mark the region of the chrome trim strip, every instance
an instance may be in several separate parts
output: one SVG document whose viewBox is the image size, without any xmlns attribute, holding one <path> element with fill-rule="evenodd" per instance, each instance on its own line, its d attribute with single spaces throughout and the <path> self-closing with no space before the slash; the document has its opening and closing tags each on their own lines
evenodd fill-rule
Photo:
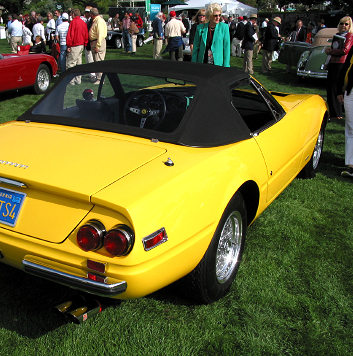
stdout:
<svg viewBox="0 0 353 356">
<path fill-rule="evenodd" d="M 24 267 L 24 271 L 28 273 L 63 285 L 89 293 L 105 297 L 112 297 L 122 293 L 126 290 L 127 286 L 126 281 L 121 281 L 117 283 L 111 284 L 107 284 L 90 280 L 82 277 L 80 277 L 66 273 L 28 261 L 24 259 L 22 263 Z"/>
<path fill-rule="evenodd" d="M 318 78 L 323 79 L 327 79 L 327 73 L 314 72 L 302 70 L 297 70 L 297 75 L 300 76 L 305 77 Z"/>
<path fill-rule="evenodd" d="M 10 185 L 20 188 L 27 188 L 27 185 L 19 181 L 14 180 L 2 177 L 0 177 L 0 183 L 4 183 Z"/>
</svg>

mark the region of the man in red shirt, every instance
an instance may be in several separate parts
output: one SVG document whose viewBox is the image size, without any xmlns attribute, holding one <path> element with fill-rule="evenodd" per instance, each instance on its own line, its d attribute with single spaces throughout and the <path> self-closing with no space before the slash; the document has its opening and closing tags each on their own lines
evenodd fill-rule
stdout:
<svg viewBox="0 0 353 356">
<path fill-rule="evenodd" d="M 88 31 L 86 23 L 80 18 L 81 14 L 79 9 L 73 9 L 73 19 L 70 23 L 66 39 L 67 48 L 66 69 L 73 67 L 77 65 L 82 64 L 82 55 L 84 47 L 88 44 Z M 81 83 L 81 77 L 77 76 L 69 83 L 73 85 Z"/>
<path fill-rule="evenodd" d="M 136 11 L 135 16 L 135 22 L 139 30 L 140 35 L 141 34 L 144 34 L 143 23 L 143 21 L 140 15 Z"/>
</svg>

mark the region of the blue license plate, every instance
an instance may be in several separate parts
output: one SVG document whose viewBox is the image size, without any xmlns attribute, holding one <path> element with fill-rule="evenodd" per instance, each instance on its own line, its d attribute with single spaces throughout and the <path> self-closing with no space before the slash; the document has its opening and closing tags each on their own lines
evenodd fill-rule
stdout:
<svg viewBox="0 0 353 356">
<path fill-rule="evenodd" d="M 14 227 L 16 224 L 22 205 L 27 194 L 20 192 L 15 191 L 8 189 L 0 188 L 0 223 L 8 225 Z"/>
</svg>

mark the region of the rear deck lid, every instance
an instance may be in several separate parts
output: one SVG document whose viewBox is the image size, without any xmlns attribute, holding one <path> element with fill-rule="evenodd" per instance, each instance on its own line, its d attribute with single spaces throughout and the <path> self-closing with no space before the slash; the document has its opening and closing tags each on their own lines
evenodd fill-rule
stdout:
<svg viewBox="0 0 353 356">
<path fill-rule="evenodd" d="M 8 216 L 0 220 L 0 227 L 10 229 L 30 236 L 57 243 L 63 241 L 92 207 L 90 196 L 112 183 L 120 179 L 166 152 L 164 148 L 159 147 L 145 140 L 121 135 L 95 131 L 41 124 L 17 122 L 6 124 L 0 127 L 1 152 L 0 157 L 0 177 L 4 178 L 5 183 L 0 183 L 3 204 L 2 213 Z M 25 184 L 26 188 L 22 188 L 15 185 L 6 183 L 6 179 Z"/>
</svg>

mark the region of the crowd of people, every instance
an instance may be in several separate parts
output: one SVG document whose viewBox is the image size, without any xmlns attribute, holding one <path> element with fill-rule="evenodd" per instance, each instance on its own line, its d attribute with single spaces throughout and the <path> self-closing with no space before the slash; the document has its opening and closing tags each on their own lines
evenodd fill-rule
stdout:
<svg viewBox="0 0 353 356">
<path fill-rule="evenodd" d="M 253 61 L 262 50 L 262 73 L 271 73 L 273 60 L 277 59 L 281 41 L 306 42 L 311 43 L 315 34 L 326 26 L 322 19 L 316 24 L 310 21 L 305 27 L 302 19 L 297 19 L 294 28 L 285 32 L 281 30 L 282 20 L 278 15 L 271 19 L 265 18 L 259 25 L 257 14 L 235 17 L 222 15 L 221 5 L 212 2 L 207 8 L 198 10 L 191 23 L 184 14 L 177 17 L 176 11 L 170 11 L 168 18 L 162 11 L 156 15 L 151 25 L 153 42 L 153 59 L 162 59 L 163 52 L 168 52 L 171 61 L 183 61 L 184 38 L 188 32 L 191 55 L 191 61 L 201 63 L 230 67 L 230 55 L 243 58 L 243 70 L 250 74 L 254 74 Z M 119 13 L 105 22 L 97 9 L 87 6 L 82 15 L 79 9 L 62 13 L 58 10 L 53 13 L 48 12 L 46 26 L 43 25 L 43 17 L 32 11 L 30 15 L 13 15 L 8 17 L 7 30 L 12 52 L 17 52 L 19 46 L 30 46 L 30 51 L 35 53 L 46 52 L 48 47 L 54 54 L 57 48 L 59 69 L 63 72 L 71 67 L 81 64 L 84 52 L 86 63 L 101 61 L 105 59 L 107 29 L 122 31 L 123 47 L 127 53 L 135 54 L 137 33 L 144 34 L 144 23 L 139 13 L 125 13 L 121 20 Z M 353 177 L 353 26 L 351 17 L 345 16 L 340 20 L 331 45 L 326 48 L 328 77 L 327 78 L 327 100 L 330 118 L 343 119 L 343 104 L 346 118 L 345 133 L 345 160 L 346 168 L 342 172 L 343 176 Z M 92 82 L 99 85 L 101 77 L 99 73 L 91 73 Z M 80 78 L 76 77 L 72 85 L 79 84 Z M 291 71 L 288 65 L 286 71 Z"/>
<path fill-rule="evenodd" d="M 16 53 L 24 47 L 31 53 L 46 53 L 49 51 L 58 61 L 58 66 L 61 72 L 82 63 L 82 57 L 84 52 L 86 63 L 101 61 L 105 59 L 106 47 L 107 25 L 105 21 L 100 15 L 98 9 L 87 5 L 82 15 L 80 9 L 74 9 L 68 12 L 55 11 L 54 15 L 50 12 L 47 13 L 47 22 L 44 28 L 44 21 L 42 16 L 33 11 L 28 15 L 18 15 L 16 14 L 9 16 L 7 26 L 8 37 L 12 52 Z M 91 78 L 97 85 L 100 81 L 100 73 L 92 73 Z M 80 77 L 70 84 L 79 84 Z"/>
</svg>

